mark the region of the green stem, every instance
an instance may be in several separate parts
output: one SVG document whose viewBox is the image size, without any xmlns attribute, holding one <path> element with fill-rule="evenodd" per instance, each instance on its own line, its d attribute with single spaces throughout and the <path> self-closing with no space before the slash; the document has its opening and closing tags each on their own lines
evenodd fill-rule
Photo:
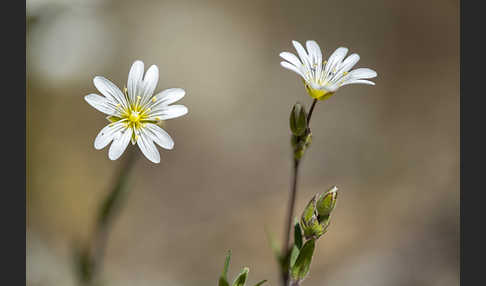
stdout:
<svg viewBox="0 0 486 286">
<path fill-rule="evenodd" d="M 93 285 L 96 281 L 101 271 L 109 233 L 114 219 L 125 196 L 129 190 L 127 185 L 129 177 L 135 163 L 137 157 L 134 148 L 130 148 L 126 152 L 123 164 L 120 168 L 113 188 L 112 190 L 104 200 L 101 205 L 99 211 L 95 231 L 88 254 L 89 268 L 90 269 L 81 280 L 81 285 Z"/>
</svg>

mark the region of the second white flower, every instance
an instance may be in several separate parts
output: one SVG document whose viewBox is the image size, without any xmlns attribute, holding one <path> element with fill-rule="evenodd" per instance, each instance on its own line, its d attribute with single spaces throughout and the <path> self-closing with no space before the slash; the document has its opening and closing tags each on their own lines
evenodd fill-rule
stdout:
<svg viewBox="0 0 486 286">
<path fill-rule="evenodd" d="M 144 62 L 136 60 L 129 71 L 127 87 L 122 91 L 114 84 L 104 77 L 96 76 L 93 80 L 95 86 L 103 96 L 92 94 L 85 96 L 85 100 L 92 106 L 101 112 L 108 115 L 107 119 L 111 122 L 99 132 L 94 142 L 94 147 L 99 150 L 112 143 L 109 149 L 109 158 L 114 161 L 121 156 L 130 142 L 137 144 L 144 155 L 151 161 L 155 163 L 160 163 L 160 155 L 154 143 L 170 151 L 174 146 L 174 142 L 168 133 L 156 124 L 161 121 L 187 115 L 188 109 L 183 105 L 169 105 L 184 97 L 185 91 L 180 88 L 167 89 L 153 96 L 159 77 L 159 72 L 156 65 L 152 65 L 144 75 Z"/>
</svg>

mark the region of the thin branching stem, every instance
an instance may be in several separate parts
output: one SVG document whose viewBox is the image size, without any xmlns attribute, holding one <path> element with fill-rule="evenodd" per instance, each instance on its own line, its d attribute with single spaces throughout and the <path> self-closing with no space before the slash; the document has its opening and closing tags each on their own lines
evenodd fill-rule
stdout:
<svg viewBox="0 0 486 286">
<path fill-rule="evenodd" d="M 286 227 L 282 249 L 282 256 L 285 257 L 287 256 L 289 251 L 290 237 L 292 226 L 292 221 L 294 210 L 295 203 L 296 199 L 297 189 L 298 175 L 299 171 L 300 159 L 294 158 L 293 171 L 292 183 L 289 204 L 286 220 Z M 307 128 L 309 128 L 310 121 L 316 104 L 318 99 L 314 99 L 313 101 L 307 117 Z M 286 269 L 286 273 L 282 273 L 283 286 L 287 286 L 288 280 L 288 269 Z M 296 282 L 297 284 L 293 283 L 292 285 L 300 285 Z"/>
</svg>

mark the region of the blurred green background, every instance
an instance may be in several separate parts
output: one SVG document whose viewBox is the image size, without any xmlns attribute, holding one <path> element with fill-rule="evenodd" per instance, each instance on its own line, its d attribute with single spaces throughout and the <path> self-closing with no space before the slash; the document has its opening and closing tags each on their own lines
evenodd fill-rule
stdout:
<svg viewBox="0 0 486 286">
<path fill-rule="evenodd" d="M 376 86 L 351 85 L 344 87 L 330 100 L 318 104 L 313 116 L 313 143 L 303 161 L 295 211 L 299 214 L 311 196 L 336 184 L 341 192 L 329 232 L 318 243 L 310 274 L 303 285 L 349 286 L 459 285 L 459 1 L 420 0 L 320 1 L 155 1 L 27 0 L 27 284 L 32 286 L 55 285 L 75 285 L 71 257 L 73 241 L 86 242 L 92 234 L 97 208 L 109 191 L 121 162 L 108 160 L 107 148 L 99 152 L 93 148 L 94 137 L 106 123 L 104 116 L 86 103 L 83 96 L 98 92 L 91 81 L 95 75 L 105 76 L 121 87 L 125 85 L 131 64 L 136 58 L 160 68 L 160 79 L 156 91 L 180 86 L 188 92 L 180 102 L 189 108 L 189 115 L 166 122 L 166 129 L 175 140 L 173 151 L 161 150 L 161 164 L 155 165 L 142 157 L 135 165 L 130 196 L 113 226 L 106 255 L 104 276 L 111 285 L 216 285 L 227 249 L 234 251 L 230 272 L 231 277 L 244 266 L 250 266 L 249 282 L 268 279 L 271 285 L 279 285 L 278 268 L 265 235 L 265 227 L 281 240 L 283 234 L 291 171 L 291 153 L 288 117 L 293 103 L 299 101 L 309 106 L 311 101 L 297 75 L 280 67 L 279 52 L 293 50 L 290 40 L 317 40 L 326 58 L 339 46 L 345 46 L 362 57 L 356 67 L 368 67 L 377 71 Z"/>
</svg>

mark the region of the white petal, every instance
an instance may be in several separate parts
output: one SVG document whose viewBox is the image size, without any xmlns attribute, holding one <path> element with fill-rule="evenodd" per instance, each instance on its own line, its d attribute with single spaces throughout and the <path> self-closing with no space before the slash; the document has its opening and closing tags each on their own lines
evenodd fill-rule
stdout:
<svg viewBox="0 0 486 286">
<path fill-rule="evenodd" d="M 161 106 L 160 108 L 156 108 L 151 111 L 148 115 L 149 115 L 149 120 L 157 120 L 157 119 L 154 118 L 158 118 L 158 120 L 164 120 L 175 118 L 182 116 L 188 113 L 188 110 L 186 106 L 182 105 L 171 105 L 169 106 Z"/>
<path fill-rule="evenodd" d="M 310 60 L 307 53 L 303 47 L 300 43 L 296 41 L 292 41 L 293 44 L 303 64 L 309 67 L 311 66 Z"/>
<path fill-rule="evenodd" d="M 289 70 L 293 71 L 303 78 L 306 79 L 302 71 L 295 66 L 293 65 L 288 62 L 283 61 L 279 63 L 281 64 L 280 65 L 285 68 Z"/>
<path fill-rule="evenodd" d="M 152 141 L 142 128 L 140 134 L 140 135 L 137 141 L 137 144 L 142 152 L 146 157 L 148 159 L 152 162 L 155 163 L 159 163 L 160 161 L 160 155 L 156 147 Z"/>
<path fill-rule="evenodd" d="M 146 127 L 147 133 L 155 143 L 164 148 L 169 150 L 173 149 L 174 145 L 174 141 L 173 140 L 167 132 L 157 125 L 151 123 L 147 123 Z"/>
<path fill-rule="evenodd" d="M 119 132 L 117 132 L 113 139 L 113 143 L 111 145 L 109 149 L 109 159 L 114 160 L 118 159 L 123 153 L 127 147 L 130 140 L 132 136 L 132 130 L 131 128 L 127 128 L 123 131 Z"/>
<path fill-rule="evenodd" d="M 110 115 L 114 115 L 118 114 L 112 103 L 105 97 L 95 94 L 89 94 L 84 97 L 84 98 L 88 104 L 89 104 L 96 109 L 101 112 Z"/>
<path fill-rule="evenodd" d="M 356 79 L 366 79 L 373 78 L 377 76 L 377 74 L 374 70 L 367 68 L 359 68 L 354 70 L 353 70 L 347 75 L 351 78 Z"/>
<path fill-rule="evenodd" d="M 287 52 L 281 52 L 279 56 L 286 60 L 292 64 L 297 67 L 301 67 L 302 66 L 302 62 L 298 59 L 298 57 L 291 53 Z"/>
<path fill-rule="evenodd" d="M 375 85 L 375 83 L 371 81 L 367 80 L 363 80 L 357 79 L 355 80 L 349 80 L 344 82 L 341 86 L 343 86 L 351 84 L 362 84 L 371 85 Z"/>
<path fill-rule="evenodd" d="M 308 51 L 313 63 L 321 63 L 322 65 L 322 54 L 321 50 L 319 46 L 316 42 L 312 40 L 308 40 L 307 42 L 306 40 L 306 45 L 307 51 Z"/>
<path fill-rule="evenodd" d="M 360 58 L 358 54 L 353 54 L 348 57 L 341 63 L 339 63 L 336 67 L 336 72 L 333 76 L 328 78 L 328 82 L 332 84 L 336 84 L 341 81 L 350 79 L 350 77 L 349 76 L 345 76 L 344 73 L 349 71 L 359 60 Z"/>
<path fill-rule="evenodd" d="M 113 123 L 115 124 L 110 124 L 106 126 L 100 131 L 95 139 L 94 144 L 95 149 L 99 150 L 104 148 L 105 147 L 111 142 L 118 132 L 122 131 L 125 128 L 123 123 Z"/>
<path fill-rule="evenodd" d="M 142 80 L 144 71 L 144 64 L 141 60 L 136 60 L 132 65 L 130 70 L 129 72 L 127 85 L 128 93 L 132 102 L 135 102 L 136 98 L 136 97 L 141 90 L 143 86 L 142 84 Z"/>
<path fill-rule="evenodd" d="M 156 65 L 152 65 L 147 71 L 144 77 L 143 84 L 143 94 L 140 96 L 142 97 L 141 104 L 142 106 L 150 100 L 153 94 L 158 82 L 159 76 L 159 71 L 157 66 Z"/>
<path fill-rule="evenodd" d="M 344 47 L 338 47 L 329 58 L 327 63 L 325 67 L 325 77 L 328 77 L 330 73 L 334 72 L 334 70 L 342 61 L 346 55 L 348 51 L 348 49 Z"/>
<path fill-rule="evenodd" d="M 93 80 L 93 82 L 97 89 L 106 97 L 114 102 L 118 103 L 125 107 L 127 106 L 127 103 L 125 97 L 119 88 L 109 80 L 101 76 L 96 76 Z"/>
<path fill-rule="evenodd" d="M 360 56 L 358 54 L 354 53 L 352 54 L 346 58 L 338 68 L 340 71 L 341 72 L 347 72 L 360 60 Z"/>
<path fill-rule="evenodd" d="M 179 100 L 185 96 L 185 90 L 180 88 L 170 88 L 164 90 L 156 95 L 156 104 L 154 105 L 168 105 L 175 102 Z"/>
<path fill-rule="evenodd" d="M 335 84 L 327 84 L 321 88 L 321 90 L 325 90 L 329 92 L 334 92 L 341 86 L 337 83 L 333 83 Z"/>
</svg>

